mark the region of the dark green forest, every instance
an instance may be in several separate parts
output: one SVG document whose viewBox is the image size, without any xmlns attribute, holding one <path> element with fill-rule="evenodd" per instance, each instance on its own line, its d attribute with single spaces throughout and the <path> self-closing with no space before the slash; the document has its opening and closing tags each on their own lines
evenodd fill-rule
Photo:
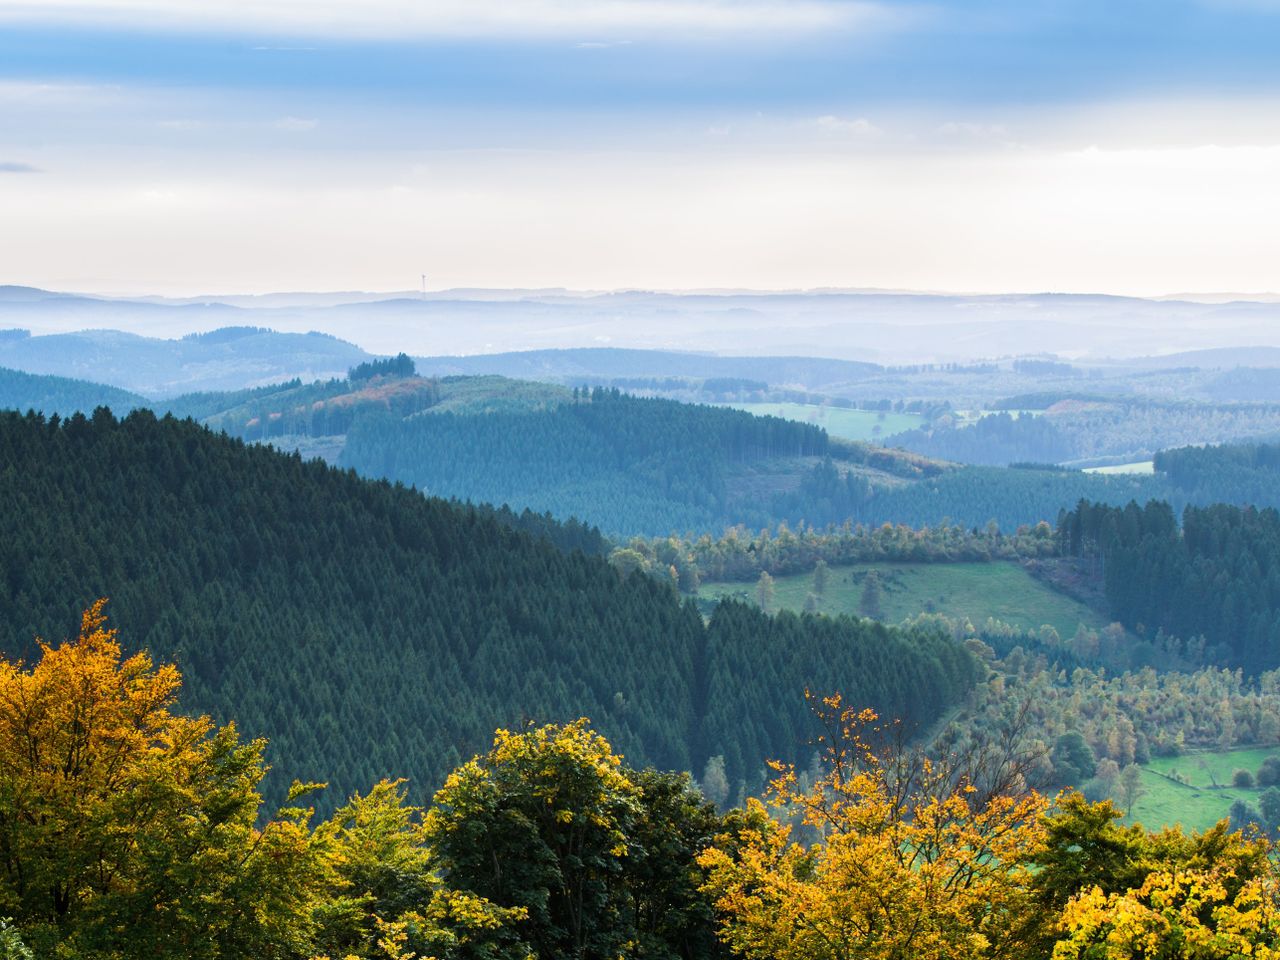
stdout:
<svg viewBox="0 0 1280 960">
<path fill-rule="evenodd" d="M 1210 498 L 1232 503 L 1262 506 L 1280 506 L 1280 444 L 1256 444 L 1248 445 L 1196 446 L 1163 451 L 1155 456 L 1155 469 L 1164 474 L 1185 497 L 1193 502 L 1204 502 Z"/>
<path fill-rule="evenodd" d="M 887 439 L 888 445 L 901 446 L 927 456 L 976 465 L 1001 466 L 1019 462 L 1054 463 L 1071 459 L 1075 454 L 1075 444 L 1050 419 L 1023 412 L 1013 415 L 1006 411 L 982 417 L 972 426 L 960 429 L 950 427 L 938 428 L 927 427 L 897 434 Z"/>
<path fill-rule="evenodd" d="M 410 484 L 434 494 L 524 506 L 558 515 L 585 517 L 612 532 L 663 532 L 674 529 L 702 529 L 722 524 L 729 514 L 730 474 L 734 468 L 764 460 L 824 455 L 828 450 L 828 435 L 817 427 L 771 417 L 757 417 L 729 409 L 633 397 L 598 387 L 555 409 L 470 416 L 443 414 L 408 419 L 369 415 L 353 423 L 340 463 L 365 474 Z"/>
<path fill-rule="evenodd" d="M 559 548 L 546 536 L 599 551 L 598 534 L 579 525 L 559 534 L 549 517 L 499 515 L 434 498 L 211 432 L 193 423 L 137 411 L 120 420 L 101 408 L 89 418 L 0 414 L 0 561 L 5 649 L 10 655 L 31 657 L 36 635 L 57 639 L 73 632 L 80 609 L 104 595 L 132 645 L 178 663 L 185 675 L 184 707 L 239 721 L 247 733 L 272 738 L 272 797 L 293 777 L 328 780 L 335 798 L 389 775 L 406 775 L 425 788 L 480 747 L 496 725 L 590 716 L 633 762 L 699 771 L 710 756 L 724 755 L 731 782 L 757 785 L 765 758 L 804 759 L 804 689 L 839 690 L 888 714 L 929 722 L 970 688 L 975 670 L 969 655 L 936 628 L 903 632 L 857 621 L 765 616 L 753 609 L 725 605 L 708 624 L 668 586 L 637 573 L 623 580 L 603 559 Z M 766 431 L 743 444 L 776 442 Z"/>
<path fill-rule="evenodd" d="M 1168 503 L 1151 501 L 1144 508 L 1133 502 L 1122 508 L 1083 502 L 1059 520 L 1058 535 L 1062 551 L 1091 562 L 1105 584 L 1106 596 L 1115 617 L 1141 635 L 1176 637 L 1200 650 L 1205 662 L 1241 668 L 1252 674 L 1280 666 L 1280 514 L 1273 508 L 1259 509 L 1219 504 L 1205 508 L 1187 507 L 1180 520 Z"/>
<path fill-rule="evenodd" d="M 38 375 L 0 367 L 0 409 L 35 410 L 50 414 L 57 412 L 67 414 L 77 410 L 90 411 L 99 406 L 108 406 L 122 412 L 149 404 L 145 398 L 122 389 L 88 381 L 56 376 Z"/>
</svg>

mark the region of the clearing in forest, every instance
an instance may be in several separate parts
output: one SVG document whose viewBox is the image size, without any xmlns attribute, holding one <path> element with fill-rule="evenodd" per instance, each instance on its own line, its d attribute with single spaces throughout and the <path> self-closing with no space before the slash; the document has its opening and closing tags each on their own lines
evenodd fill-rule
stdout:
<svg viewBox="0 0 1280 960">
<path fill-rule="evenodd" d="M 1036 629 L 1048 623 L 1065 640 L 1073 636 L 1081 623 L 1094 630 L 1104 627 L 1109 621 L 1093 609 L 1037 580 L 1014 561 L 948 563 L 867 563 L 829 568 L 827 587 L 815 606 L 818 613 L 863 615 L 868 575 L 874 570 L 880 583 L 880 618 L 891 623 L 924 612 L 938 612 L 954 618 L 967 618 L 979 627 L 990 617 L 1023 629 Z M 773 609 L 803 610 L 814 589 L 813 573 L 775 577 Z M 702 585 L 698 596 L 710 599 L 734 595 L 755 601 L 756 583 L 708 583 Z"/>
</svg>

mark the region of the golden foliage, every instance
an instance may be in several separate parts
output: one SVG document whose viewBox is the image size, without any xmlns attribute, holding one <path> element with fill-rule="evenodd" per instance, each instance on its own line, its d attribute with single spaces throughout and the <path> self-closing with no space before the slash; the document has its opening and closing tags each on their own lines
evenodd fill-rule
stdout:
<svg viewBox="0 0 1280 960">
<path fill-rule="evenodd" d="M 719 843 L 700 860 L 711 876 L 706 889 L 715 897 L 723 939 L 748 960 L 844 960 L 848 958 L 1016 958 L 1027 940 L 1026 919 L 1036 912 L 1028 894 L 1023 852 L 1039 843 L 1046 800 L 1035 793 L 977 801 L 973 787 L 949 767 L 887 740 L 874 712 L 847 710 L 836 696 L 823 701 L 821 712 L 832 724 L 833 734 L 823 738 L 827 772 L 806 790 L 793 767 L 777 765 L 769 799 L 780 809 L 800 813 L 802 825 L 821 837 L 811 846 L 791 840 L 792 829 L 767 818 L 758 802 L 747 813 L 755 828 Z"/>
<path fill-rule="evenodd" d="M 1274 877 L 1255 877 L 1242 884 L 1233 896 L 1230 892 L 1234 875 L 1228 870 L 1153 871 L 1139 888 L 1107 895 L 1095 886 L 1068 904 L 1061 921 L 1062 938 L 1054 948 L 1053 960 L 1222 960 L 1245 957 L 1266 960 L 1280 959 L 1280 914 L 1277 910 L 1277 891 Z"/>
<path fill-rule="evenodd" d="M 124 945 L 136 955 L 196 957 L 284 955 L 304 941 L 309 931 L 310 895 L 325 870 L 305 821 L 310 811 L 294 810 L 260 830 L 254 827 L 261 800 L 255 789 L 263 774 L 262 742 L 240 743 L 233 726 L 215 730 L 210 721 L 172 712 L 181 678 L 173 665 L 155 667 L 145 653 L 124 657 L 115 631 L 107 628 L 103 600 L 84 613 L 78 639 L 56 646 L 40 643 L 41 658 L 32 666 L 0 660 L 0 889 L 0 909 L 17 917 L 39 953 L 55 949 L 83 956 L 112 955 Z"/>
</svg>

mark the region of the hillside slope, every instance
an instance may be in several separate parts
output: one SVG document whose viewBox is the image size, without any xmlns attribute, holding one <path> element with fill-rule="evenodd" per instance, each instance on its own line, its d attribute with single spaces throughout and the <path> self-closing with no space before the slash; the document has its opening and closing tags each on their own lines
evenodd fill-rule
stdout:
<svg viewBox="0 0 1280 960">
<path fill-rule="evenodd" d="M 124 412 L 147 403 L 146 399 L 130 392 L 98 383 L 61 377 L 31 374 L 20 371 L 0 368 L 0 409 L 12 409 L 24 412 L 31 409 L 48 414 L 58 413 L 66 416 L 77 411 L 88 412 L 100 406 L 106 406 Z"/>
<path fill-rule="evenodd" d="M 177 660 L 187 678 L 186 707 L 240 720 L 250 734 L 272 738 L 276 796 L 290 777 L 330 779 L 334 798 L 383 776 L 407 774 L 425 788 L 485 743 L 495 726 L 589 716 L 633 761 L 698 771 L 713 754 L 727 757 L 730 779 L 755 781 L 766 758 L 805 759 L 808 717 L 802 690 L 842 690 L 850 700 L 928 723 L 971 685 L 973 662 L 951 640 L 927 631 L 908 634 L 857 621 L 765 616 L 753 609 L 728 605 L 708 625 L 668 587 L 638 574 L 624 580 L 602 559 L 566 552 L 513 530 L 493 516 L 208 432 L 194 424 L 139 411 L 120 421 L 103 411 L 54 425 L 39 417 L 0 414 L 0 602 L 4 649 L 29 655 L 36 634 L 55 639 L 72 632 L 80 609 L 105 595 L 128 643 Z"/>
</svg>

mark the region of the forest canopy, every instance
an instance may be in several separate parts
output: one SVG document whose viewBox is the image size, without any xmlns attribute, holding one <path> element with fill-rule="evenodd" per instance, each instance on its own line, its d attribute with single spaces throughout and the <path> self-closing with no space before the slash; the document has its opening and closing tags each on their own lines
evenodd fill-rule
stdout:
<svg viewBox="0 0 1280 960">
<path fill-rule="evenodd" d="M 800 759 L 804 705 L 776 697 L 778 689 L 845 689 L 880 710 L 928 724 L 972 688 L 977 668 L 966 650 L 938 629 L 900 630 L 848 619 L 767 615 L 753 608 L 725 605 L 709 623 L 669 585 L 639 573 L 623 577 L 598 554 L 599 540 L 588 529 L 452 503 L 216 434 L 191 423 L 138 411 L 121 420 L 100 409 L 92 417 L 50 418 L 0 413 L 0 577 L 6 585 L 3 649 L 15 657 L 32 653 L 34 636 L 64 636 L 77 621 L 77 607 L 107 595 L 131 646 L 179 663 L 187 679 L 182 706 L 272 739 L 270 797 L 281 797 L 289 778 L 327 780 L 340 796 L 386 776 L 408 776 L 421 785 L 436 783 L 477 748 L 496 724 L 516 725 L 527 716 L 562 722 L 588 714 L 629 757 L 671 769 L 700 771 L 712 756 L 724 756 L 734 792 L 758 786 L 766 758 Z"/>
</svg>

